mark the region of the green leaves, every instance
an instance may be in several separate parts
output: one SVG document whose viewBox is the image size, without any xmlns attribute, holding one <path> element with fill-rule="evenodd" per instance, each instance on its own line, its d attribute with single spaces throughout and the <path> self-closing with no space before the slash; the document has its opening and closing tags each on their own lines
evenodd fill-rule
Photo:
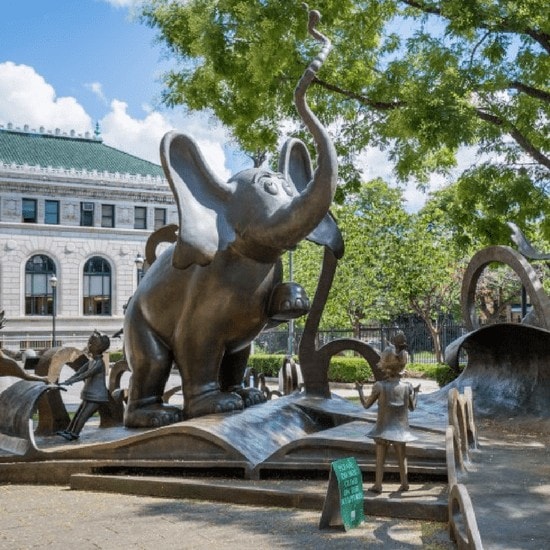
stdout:
<svg viewBox="0 0 550 550">
<path fill-rule="evenodd" d="M 458 307 L 458 296 L 461 255 L 446 221 L 445 213 L 435 205 L 416 215 L 405 212 L 401 190 L 391 187 L 381 180 L 374 180 L 362 185 L 357 193 L 350 195 L 344 203 L 333 210 L 343 234 L 346 245 L 346 253 L 340 261 L 322 321 L 323 328 L 350 327 L 357 329 L 361 323 L 376 321 L 388 321 L 400 314 L 415 312 L 427 321 L 456 311 Z M 293 255 L 295 279 L 305 286 L 310 295 L 316 287 L 320 269 L 321 255 L 319 248 L 308 243 L 301 245 Z"/>
<path fill-rule="evenodd" d="M 544 0 L 513 2 L 509 0 L 362 0 L 323 0 L 314 6 L 323 14 L 319 29 L 331 38 L 334 48 L 309 92 L 312 108 L 325 124 L 339 129 L 334 138 L 345 165 L 344 175 L 352 178 L 342 190 L 356 191 L 357 181 L 351 164 L 368 146 L 384 146 L 395 165 L 395 178 L 426 183 L 433 173 L 448 173 L 456 164 L 456 153 L 464 146 L 478 146 L 483 153 L 499 155 L 498 164 L 516 171 L 521 166 L 534 184 L 539 185 L 541 168 L 547 178 L 550 170 L 548 129 L 550 95 L 548 84 L 550 43 Z M 159 37 L 179 65 L 166 79 L 165 103 L 174 106 L 181 104 L 193 109 L 209 109 L 232 130 L 239 145 L 251 154 L 274 150 L 285 134 L 287 120 L 297 118 L 291 97 L 298 78 L 318 45 L 307 35 L 305 10 L 297 3 L 280 0 L 190 0 L 186 2 L 150 0 L 143 9 L 143 21 L 159 30 Z"/>
<path fill-rule="evenodd" d="M 335 211 L 346 237 L 347 253 L 340 266 L 323 322 L 329 325 L 356 324 L 370 318 L 387 319 L 396 312 L 415 311 L 427 322 L 452 308 L 445 299 L 454 299 L 461 258 L 484 245 L 507 243 L 510 234 L 505 221 L 515 221 L 536 243 L 550 240 L 550 88 L 550 25 L 544 0 L 320 0 L 314 7 L 323 15 L 318 29 L 331 38 L 334 48 L 307 94 L 313 110 L 331 132 L 340 158 L 340 183 Z M 307 16 L 300 3 L 283 0 L 149 0 L 143 9 L 143 21 L 158 30 L 160 39 L 177 65 L 165 78 L 164 101 L 171 106 L 210 110 L 230 129 L 241 148 L 257 161 L 274 152 L 291 127 L 300 125 L 293 104 L 293 92 L 300 75 L 319 46 L 306 32 Z M 433 195 L 423 211 L 413 216 L 403 210 L 401 193 L 379 181 L 363 184 L 358 160 L 368 147 L 384 148 L 393 164 L 395 180 L 427 186 L 435 173 L 454 177 L 456 182 Z M 303 275 L 310 293 L 315 289 L 320 263 L 320 251 L 302 246 L 296 251 L 297 281 Z M 457 152 L 470 151 L 471 164 L 457 172 Z"/>
</svg>

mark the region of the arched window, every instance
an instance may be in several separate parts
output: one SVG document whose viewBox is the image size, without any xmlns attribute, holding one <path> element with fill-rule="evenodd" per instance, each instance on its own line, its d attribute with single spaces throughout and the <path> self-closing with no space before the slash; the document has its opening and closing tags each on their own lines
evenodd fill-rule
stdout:
<svg viewBox="0 0 550 550">
<path fill-rule="evenodd" d="M 31 257 L 27 262 L 25 268 L 25 315 L 52 315 L 53 311 L 53 293 L 50 281 L 51 277 L 56 274 L 56 270 L 55 265 L 52 259 L 45 255 L 38 254 Z"/>
<path fill-rule="evenodd" d="M 84 266 L 83 278 L 83 315 L 111 315 L 111 269 L 109 263 L 101 257 L 96 256 L 89 259 Z"/>
</svg>

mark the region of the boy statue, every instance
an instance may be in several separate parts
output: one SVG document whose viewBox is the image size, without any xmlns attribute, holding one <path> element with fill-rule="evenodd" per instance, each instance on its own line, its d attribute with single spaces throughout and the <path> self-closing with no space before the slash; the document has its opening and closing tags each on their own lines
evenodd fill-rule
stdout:
<svg viewBox="0 0 550 550">
<path fill-rule="evenodd" d="M 105 380 L 106 372 L 102 354 L 110 347 L 110 340 L 108 336 L 99 332 L 94 330 L 88 341 L 87 352 L 92 356 L 74 375 L 58 385 L 70 385 L 76 382 L 84 380 L 84 386 L 81 392 L 81 397 L 82 401 L 77 410 L 75 415 L 66 429 L 57 433 L 61 436 L 70 441 L 78 439 L 80 432 L 89 418 L 98 411 L 101 405 L 109 401 L 109 395 Z"/>
<path fill-rule="evenodd" d="M 406 443 L 417 439 L 409 430 L 408 412 L 415 409 L 420 385 L 413 387 L 410 383 L 400 381 L 402 373 L 408 360 L 407 344 L 403 332 L 398 331 L 392 339 L 392 345 L 387 346 L 381 354 L 379 366 L 385 375 L 385 379 L 374 383 L 371 395 L 365 399 L 362 384 L 355 383 L 362 403 L 365 408 L 370 408 L 378 399 L 378 411 L 376 425 L 367 435 L 375 440 L 376 446 L 376 464 L 375 483 L 369 490 L 378 493 L 382 492 L 382 484 L 384 468 L 388 446 L 393 445 L 398 459 L 401 485 L 400 490 L 405 492 L 409 488 L 407 475 Z"/>
</svg>

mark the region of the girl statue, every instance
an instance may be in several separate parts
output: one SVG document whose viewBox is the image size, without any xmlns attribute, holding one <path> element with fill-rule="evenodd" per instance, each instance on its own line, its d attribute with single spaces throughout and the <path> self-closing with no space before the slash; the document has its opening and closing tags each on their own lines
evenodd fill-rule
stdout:
<svg viewBox="0 0 550 550">
<path fill-rule="evenodd" d="M 384 380 L 375 382 L 370 396 L 365 398 L 362 385 L 356 382 L 356 386 L 363 406 L 368 409 L 378 400 L 378 412 L 376 425 L 367 435 L 375 440 L 376 446 L 376 464 L 375 483 L 369 491 L 380 493 L 382 489 L 383 474 L 388 446 L 393 445 L 398 459 L 401 485 L 399 490 L 404 491 L 409 489 L 407 474 L 406 443 L 416 439 L 409 429 L 408 412 L 414 410 L 420 386 L 414 387 L 409 383 L 401 381 L 401 376 L 408 359 L 407 344 L 403 332 L 399 331 L 392 339 L 392 344 L 385 348 L 380 357 L 379 366 L 386 376 Z"/>
</svg>

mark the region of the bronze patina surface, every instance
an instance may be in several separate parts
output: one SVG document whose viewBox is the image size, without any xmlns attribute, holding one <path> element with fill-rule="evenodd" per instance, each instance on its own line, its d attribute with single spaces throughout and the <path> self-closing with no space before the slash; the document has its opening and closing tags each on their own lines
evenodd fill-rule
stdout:
<svg viewBox="0 0 550 550">
<path fill-rule="evenodd" d="M 295 90 L 295 106 L 316 147 L 318 165 L 313 170 L 307 147 L 297 139 L 290 139 L 283 148 L 278 173 L 259 167 L 242 171 L 226 182 L 219 179 L 206 164 L 195 141 L 190 136 L 170 132 L 161 142 L 161 161 L 178 206 L 179 224 L 176 242 L 154 260 L 127 306 L 124 326 L 125 352 L 132 375 L 125 414 L 125 426 L 130 427 L 154 427 L 208 414 L 235 411 L 265 401 L 265 396 L 256 388 L 242 388 L 242 382 L 252 340 L 266 327 L 292 318 L 307 311 L 307 301 L 295 285 L 282 287 L 281 255 L 306 238 L 327 246 L 338 239 L 338 228 L 328 213 L 336 188 L 338 165 L 336 151 L 328 133 L 311 111 L 306 101 L 306 91 L 330 52 L 330 41 L 316 30 L 319 12 L 310 12 L 309 32 L 322 43 L 322 48 L 306 69 Z M 177 366 L 183 381 L 184 411 L 163 403 L 164 386 L 173 364 Z M 168 229 L 168 241 L 174 232 Z"/>
</svg>

